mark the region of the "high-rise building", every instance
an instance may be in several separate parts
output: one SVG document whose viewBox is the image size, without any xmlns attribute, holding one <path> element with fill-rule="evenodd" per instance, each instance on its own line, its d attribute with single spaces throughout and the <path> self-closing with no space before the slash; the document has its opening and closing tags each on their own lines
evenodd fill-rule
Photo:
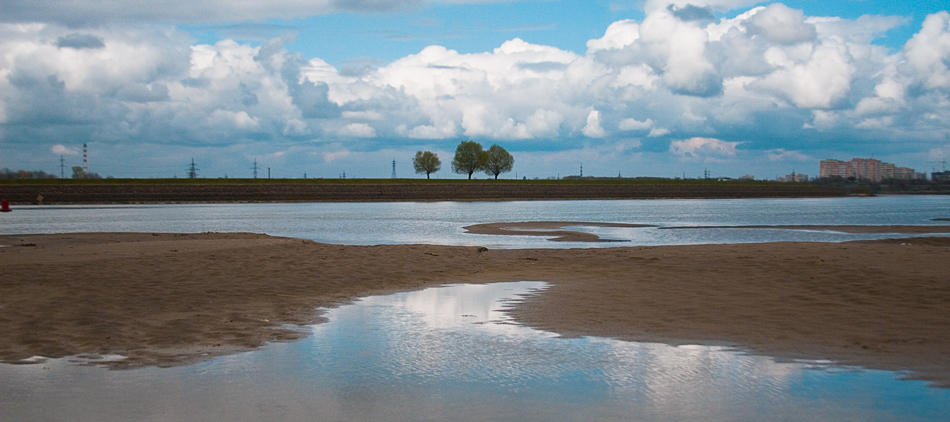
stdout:
<svg viewBox="0 0 950 422">
<path fill-rule="evenodd" d="M 914 169 L 902 167 L 897 167 L 893 164 L 874 159 L 853 158 L 851 161 L 829 160 L 822 160 L 820 163 L 820 178 L 831 177 L 854 178 L 858 180 L 866 180 L 877 183 L 887 179 L 910 180 L 916 178 L 916 173 Z"/>
</svg>

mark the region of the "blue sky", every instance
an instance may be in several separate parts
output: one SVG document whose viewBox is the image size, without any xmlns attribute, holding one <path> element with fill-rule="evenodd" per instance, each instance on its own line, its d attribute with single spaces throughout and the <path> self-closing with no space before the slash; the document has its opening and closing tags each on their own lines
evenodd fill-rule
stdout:
<svg viewBox="0 0 950 422">
<path fill-rule="evenodd" d="M 698 177 L 708 168 L 713 175 L 735 177 L 750 173 L 763 180 L 794 172 L 815 175 L 820 158 L 872 157 L 928 172 L 950 154 L 950 20 L 948 2 L 822 1 L 759 2 L 739 0 L 560 1 L 290 0 L 242 4 L 218 0 L 131 0 L 120 5 L 90 1 L 53 0 L 50 8 L 27 0 L 7 0 L 0 8 L 0 167 L 58 172 L 61 156 L 69 166 L 81 164 L 81 143 L 90 144 L 90 171 L 118 177 L 183 177 L 193 157 L 203 177 L 249 177 L 254 160 L 277 177 L 389 177 L 393 159 L 400 177 L 414 177 L 410 161 L 416 150 L 438 152 L 444 168 L 434 176 L 456 179 L 449 166 L 454 148 L 462 139 L 502 145 L 516 156 L 515 171 L 505 176 L 547 177 L 577 173 L 582 162 L 586 175 Z"/>
</svg>

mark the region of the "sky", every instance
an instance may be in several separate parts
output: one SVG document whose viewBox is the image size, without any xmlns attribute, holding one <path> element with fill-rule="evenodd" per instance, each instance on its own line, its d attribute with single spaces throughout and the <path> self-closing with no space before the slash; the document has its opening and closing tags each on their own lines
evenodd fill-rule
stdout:
<svg viewBox="0 0 950 422">
<path fill-rule="evenodd" d="M 950 1 L 808 0 L 761 2 L 742 0 L 271 0 L 126 0 L 120 3 L 91 0 L 0 0 L 0 168 L 40 170 L 56 174 L 82 163 L 82 144 L 88 144 L 89 171 L 112 177 L 186 177 L 193 159 L 200 177 L 252 177 L 255 161 L 259 177 L 389 178 L 395 161 L 397 177 L 417 177 L 410 163 L 416 151 L 435 151 L 443 163 L 435 178 L 464 178 L 450 169 L 456 145 L 467 140 L 505 147 L 515 158 L 514 170 L 502 178 L 544 178 L 576 175 L 638 177 L 736 177 L 750 173 L 762 180 L 793 173 L 816 176 L 820 159 L 874 158 L 923 171 L 939 170 L 950 151 Z"/>
</svg>

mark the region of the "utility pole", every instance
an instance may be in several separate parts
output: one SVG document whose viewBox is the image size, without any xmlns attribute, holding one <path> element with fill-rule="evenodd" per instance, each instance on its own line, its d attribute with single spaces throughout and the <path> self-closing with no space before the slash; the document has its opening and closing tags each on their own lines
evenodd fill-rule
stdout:
<svg viewBox="0 0 950 422">
<path fill-rule="evenodd" d="M 253 168 L 252 166 L 253 172 L 253 178 L 256 179 L 258 178 L 258 170 L 259 168 L 257 164 L 256 157 L 254 160 Z"/>
<path fill-rule="evenodd" d="M 65 179 L 65 163 L 64 156 L 61 155 L 60 165 L 61 169 L 61 178 Z"/>
</svg>

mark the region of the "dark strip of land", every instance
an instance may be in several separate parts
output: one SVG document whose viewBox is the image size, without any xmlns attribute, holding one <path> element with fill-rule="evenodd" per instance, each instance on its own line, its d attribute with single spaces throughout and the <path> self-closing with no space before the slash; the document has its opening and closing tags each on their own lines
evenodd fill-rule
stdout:
<svg viewBox="0 0 950 422">
<path fill-rule="evenodd" d="M 476 181 L 386 183 L 380 181 L 365 183 L 290 182 L 284 183 L 149 183 L 127 180 L 113 183 L 58 183 L 0 184 L 0 198 L 5 198 L 15 205 L 44 203 L 49 204 L 206 203 L 225 202 L 412 202 L 459 201 L 561 200 L 703 198 L 749 198 L 828 197 L 843 196 L 844 192 L 839 188 L 800 184 L 715 182 L 699 181 L 695 183 L 674 182 L 628 183 L 576 182 L 550 183 L 546 181 Z"/>
</svg>

